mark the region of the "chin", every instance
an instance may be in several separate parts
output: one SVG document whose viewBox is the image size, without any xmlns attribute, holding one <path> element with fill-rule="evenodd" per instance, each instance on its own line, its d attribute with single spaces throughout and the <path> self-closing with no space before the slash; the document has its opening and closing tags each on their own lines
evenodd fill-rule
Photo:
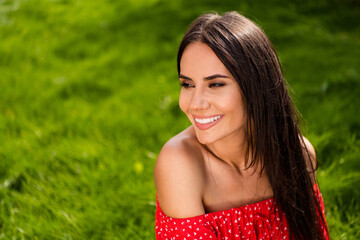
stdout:
<svg viewBox="0 0 360 240">
<path fill-rule="evenodd" d="M 196 130 L 196 135 L 197 139 L 200 143 L 204 145 L 212 143 L 218 140 L 216 137 L 211 134 L 207 134 L 203 132 L 205 131 L 200 130 Z"/>
</svg>

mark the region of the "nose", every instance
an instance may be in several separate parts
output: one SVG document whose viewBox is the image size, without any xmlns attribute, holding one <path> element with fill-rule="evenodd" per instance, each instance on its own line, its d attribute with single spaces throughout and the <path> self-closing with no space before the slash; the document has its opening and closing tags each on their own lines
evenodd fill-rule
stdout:
<svg viewBox="0 0 360 240">
<path fill-rule="evenodd" d="M 197 112 L 205 110 L 209 108 L 210 106 L 209 100 L 207 96 L 206 97 L 206 93 L 203 89 L 199 88 L 195 88 L 195 91 L 194 91 L 192 96 L 190 105 L 191 109 L 193 112 Z"/>
</svg>

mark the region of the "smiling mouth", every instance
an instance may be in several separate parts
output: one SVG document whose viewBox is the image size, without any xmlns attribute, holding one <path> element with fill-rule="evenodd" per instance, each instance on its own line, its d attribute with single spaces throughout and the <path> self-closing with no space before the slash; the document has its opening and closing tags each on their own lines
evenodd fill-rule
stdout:
<svg viewBox="0 0 360 240">
<path fill-rule="evenodd" d="M 221 118 L 223 116 L 221 115 L 217 115 L 219 116 L 215 116 L 210 118 L 205 118 L 199 119 L 201 118 L 194 118 L 195 122 L 202 124 L 207 124 L 215 121 Z"/>
<path fill-rule="evenodd" d="M 215 116 L 206 118 L 202 118 L 196 117 L 194 116 L 195 125 L 196 125 L 198 129 L 202 130 L 206 130 L 214 126 L 215 125 L 222 119 L 223 115 L 219 115 Z"/>
</svg>

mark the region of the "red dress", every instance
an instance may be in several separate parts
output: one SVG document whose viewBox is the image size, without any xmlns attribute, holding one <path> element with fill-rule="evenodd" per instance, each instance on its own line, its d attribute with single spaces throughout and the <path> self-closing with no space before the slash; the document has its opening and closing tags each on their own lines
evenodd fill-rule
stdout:
<svg viewBox="0 0 360 240">
<path fill-rule="evenodd" d="M 273 201 L 273 198 L 271 198 L 260 202 L 226 210 L 204 214 L 199 216 L 181 219 L 169 217 L 165 215 L 157 200 L 157 206 L 155 220 L 156 240 L 171 240 L 175 239 L 188 240 L 201 240 L 216 239 L 220 240 L 233 239 L 248 240 L 289 239 L 289 232 L 285 214 L 282 212 L 278 203 Z M 316 184 L 314 186 L 317 199 L 320 203 L 322 213 L 324 217 L 324 205 L 322 196 Z M 329 239 L 325 227 L 327 226 L 320 226 L 326 239 Z"/>
</svg>

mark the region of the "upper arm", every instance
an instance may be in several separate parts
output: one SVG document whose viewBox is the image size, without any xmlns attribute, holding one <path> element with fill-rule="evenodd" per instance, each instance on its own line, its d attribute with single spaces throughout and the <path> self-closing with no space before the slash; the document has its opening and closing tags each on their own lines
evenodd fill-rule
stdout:
<svg viewBox="0 0 360 240">
<path fill-rule="evenodd" d="M 313 146 L 310 142 L 309 140 L 302 136 L 304 145 L 303 147 L 304 151 L 304 158 L 305 158 L 308 171 L 310 173 L 311 179 L 315 184 L 316 176 L 317 163 L 315 150 Z"/>
<path fill-rule="evenodd" d="M 203 170 L 201 163 L 201 156 L 195 152 L 193 152 L 183 144 L 167 143 L 162 149 L 155 164 L 154 173 L 154 178 L 158 201 L 164 213 L 168 216 L 176 218 L 183 218 L 196 216 L 204 214 L 205 212 L 202 202 L 202 192 L 204 184 Z"/>
</svg>

